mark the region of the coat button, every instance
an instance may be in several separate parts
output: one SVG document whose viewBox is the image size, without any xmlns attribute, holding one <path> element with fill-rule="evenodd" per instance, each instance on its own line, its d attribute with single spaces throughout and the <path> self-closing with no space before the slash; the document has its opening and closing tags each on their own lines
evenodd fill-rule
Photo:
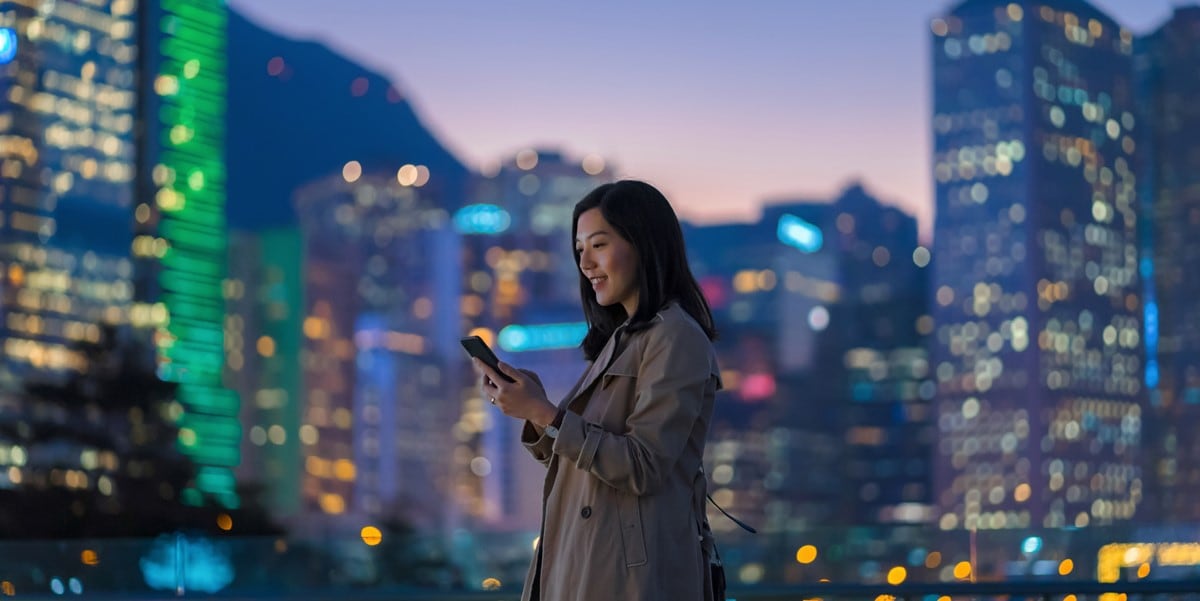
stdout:
<svg viewBox="0 0 1200 601">
<path fill-rule="evenodd" d="M 592 510 L 590 506 L 585 506 L 581 511 L 581 517 L 584 519 L 589 519 L 592 513 Z"/>
</svg>

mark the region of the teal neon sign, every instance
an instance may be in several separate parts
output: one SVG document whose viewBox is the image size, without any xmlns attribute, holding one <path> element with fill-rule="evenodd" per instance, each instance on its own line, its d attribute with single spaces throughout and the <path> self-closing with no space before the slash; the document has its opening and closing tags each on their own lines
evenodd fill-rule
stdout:
<svg viewBox="0 0 1200 601">
<path fill-rule="evenodd" d="M 587 325 L 584 321 L 567 323 L 532 325 L 510 325 L 500 330 L 497 337 L 499 345 L 503 350 L 510 352 L 521 352 L 550 350 L 574 348 L 579 346 L 587 332 Z"/>
<path fill-rule="evenodd" d="M 497 234 L 506 231 L 511 224 L 511 216 L 507 211 L 497 205 L 489 204 L 474 204 L 459 208 L 454 217 L 454 222 L 457 230 L 464 234 Z"/>
<path fill-rule="evenodd" d="M 779 219 L 777 230 L 778 239 L 785 244 L 792 246 L 806 253 L 814 253 L 821 249 L 823 242 L 823 235 L 819 227 L 794 215 L 786 214 Z"/>
</svg>

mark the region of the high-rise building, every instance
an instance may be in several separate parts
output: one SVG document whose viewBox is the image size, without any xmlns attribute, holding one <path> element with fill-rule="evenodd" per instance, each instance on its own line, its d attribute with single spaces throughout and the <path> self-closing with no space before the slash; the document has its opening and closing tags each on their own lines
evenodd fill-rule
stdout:
<svg viewBox="0 0 1200 601">
<path fill-rule="evenodd" d="M 0 63 L 0 215 L 0 259 L 4 277 L 0 312 L 0 330 L 4 338 L 0 374 L 0 385 L 11 393 L 27 377 L 48 377 L 88 368 L 77 345 L 100 340 L 100 324 L 126 324 L 133 292 L 129 247 L 136 150 L 134 129 L 137 74 L 136 12 L 133 2 L 119 0 L 87 4 L 0 2 Z"/>
<path fill-rule="evenodd" d="M 798 529 L 833 520 L 842 496 L 839 464 L 843 456 L 839 410 L 842 391 L 833 377 L 813 377 L 839 361 L 828 346 L 829 307 L 843 294 L 837 279 L 838 258 L 827 246 L 821 225 L 828 221 L 829 204 L 814 202 L 776 205 L 756 223 L 684 227 L 692 269 L 711 307 L 719 336 L 715 343 L 724 388 L 717 397 L 704 460 L 714 501 L 734 515 L 764 531 Z M 737 529 L 731 521 L 714 515 L 710 521 L 717 531 Z"/>
<path fill-rule="evenodd" d="M 303 334 L 303 262 L 302 241 L 299 229 L 279 227 L 256 232 L 234 232 L 230 233 L 229 270 L 226 286 L 227 314 L 225 323 L 226 383 L 242 400 L 240 420 L 246 433 L 241 442 L 241 461 L 237 471 L 237 481 L 260 488 L 263 503 L 276 518 L 297 516 L 301 508 L 300 488 L 303 471 L 302 440 L 310 440 L 316 431 L 312 425 L 303 427 L 301 422 L 304 396 L 301 357 Z"/>
<path fill-rule="evenodd" d="M 457 397 L 462 353 L 455 337 L 459 323 L 459 240 L 439 199 L 429 192 L 430 173 L 426 166 L 406 164 L 397 171 L 364 170 L 358 162 L 350 161 L 340 175 L 320 179 L 296 191 L 296 202 L 302 234 L 304 298 L 302 367 L 304 397 L 300 433 L 305 472 L 301 487 L 306 511 L 399 519 L 421 529 L 445 528 L 453 518 L 449 456 L 453 446 L 449 433 L 458 413 Z"/>
<path fill-rule="evenodd" d="M 1141 111 L 1138 116 L 1138 187 L 1142 209 L 1142 273 L 1145 284 L 1144 343 L 1146 354 L 1145 383 L 1150 395 L 1143 449 L 1146 454 L 1146 516 L 1157 521 L 1200 521 L 1200 506 L 1194 501 L 1200 492 L 1200 438 L 1188 433 L 1200 425 L 1200 279 L 1192 276 L 1200 253 L 1200 130 L 1200 80 L 1195 75 L 1200 66 L 1200 7 L 1177 7 L 1172 18 L 1153 33 L 1135 41 Z"/>
<path fill-rule="evenodd" d="M 58 3 L 0 2 L 0 339 L 0 420 L 6 424 L 0 442 L 0 488 L 49 487 L 92 489 L 111 499 L 122 496 L 111 477 L 132 473 L 121 447 L 151 442 L 131 439 L 130 433 L 143 425 L 138 415 L 91 407 L 87 418 L 70 419 L 65 406 L 26 392 L 30 385 L 67 386 L 74 378 L 95 382 L 107 376 L 108 366 L 90 364 L 85 346 L 123 344 L 133 295 L 130 223 L 134 199 L 137 23 L 133 2 Z M 114 438 L 108 441 L 73 439 L 68 434 L 52 441 L 31 436 L 41 423 L 102 428 Z"/>
<path fill-rule="evenodd" d="M 918 243 L 916 219 L 896 208 L 884 205 L 857 186 L 852 186 L 832 203 L 831 222 L 824 225 L 828 242 L 839 258 L 838 281 L 843 291 L 838 302 L 830 306 L 829 329 L 842 364 L 832 368 L 844 371 L 842 384 L 844 413 L 843 507 L 849 524 L 921 524 L 932 519 L 932 409 L 933 385 L 927 359 L 926 338 L 933 324 L 927 312 L 929 250 Z"/>
<path fill-rule="evenodd" d="M 915 219 L 882 204 L 854 185 L 832 202 L 802 201 L 769 204 L 758 223 L 685 228 L 693 266 L 722 333 L 716 344 L 726 391 L 720 395 L 710 435 L 708 463 L 716 501 L 753 524 L 776 531 L 836 523 L 885 524 L 927 521 L 930 498 L 929 432 L 927 368 L 920 329 L 924 323 L 924 271 L 929 251 L 917 245 Z M 714 516 L 717 526 L 734 529 L 733 523 Z"/>
<path fill-rule="evenodd" d="M 941 529 L 993 529 L 1097 525 L 1131 519 L 1144 495 L 1139 450 L 1145 391 L 1142 384 L 1141 293 L 1138 275 L 1137 205 L 1133 162 L 1136 130 L 1132 61 L 1133 35 L 1083 0 L 1041 2 L 966 0 L 932 22 L 934 170 L 936 198 L 930 364 L 936 379 L 935 495 Z"/>
<path fill-rule="evenodd" d="M 187 1 L 139 2 L 141 31 L 139 118 L 143 127 L 138 165 L 139 204 L 134 210 L 133 256 L 137 262 L 135 325 L 152 328 L 160 378 L 179 384 L 178 400 L 183 412 L 178 418 L 180 447 L 195 463 L 198 469 L 194 488 L 185 492 L 187 501 L 199 504 L 205 496 L 230 507 L 239 506 L 234 469 L 239 464 L 239 398 L 223 386 L 225 305 L 222 292 L 227 260 L 225 161 L 226 4 L 218 0 Z"/>
<path fill-rule="evenodd" d="M 504 361 L 538 372 L 552 401 L 557 402 L 575 382 L 585 366 L 579 346 L 586 331 L 580 306 L 578 268 L 573 257 L 572 215 L 575 204 L 591 189 L 612 178 L 602 158 L 593 155 L 576 162 L 555 151 L 526 149 L 473 181 L 468 202 L 454 213 L 454 226 L 463 238 L 462 320 L 459 331 L 483 336 Z M 540 521 L 542 468 L 519 445 L 521 422 L 505 416 L 480 397 L 473 373 L 460 352 L 468 379 L 462 383 L 462 417 L 455 427 L 457 495 L 468 516 L 482 529 L 536 532 Z"/>
</svg>

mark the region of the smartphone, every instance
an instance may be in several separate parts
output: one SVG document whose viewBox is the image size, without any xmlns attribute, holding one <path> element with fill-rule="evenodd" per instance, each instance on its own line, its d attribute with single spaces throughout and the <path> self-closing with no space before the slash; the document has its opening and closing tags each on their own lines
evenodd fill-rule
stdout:
<svg viewBox="0 0 1200 601">
<path fill-rule="evenodd" d="M 470 356 L 478 358 L 498 373 L 501 378 L 508 382 L 514 382 L 516 381 L 503 372 L 498 365 L 499 361 L 497 357 L 483 339 L 478 336 L 470 336 L 459 339 L 461 344 Z"/>
</svg>

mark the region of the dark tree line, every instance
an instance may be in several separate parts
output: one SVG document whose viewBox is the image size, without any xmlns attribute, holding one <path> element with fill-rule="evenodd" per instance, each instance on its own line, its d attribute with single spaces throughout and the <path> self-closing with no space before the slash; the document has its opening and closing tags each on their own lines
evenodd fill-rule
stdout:
<svg viewBox="0 0 1200 601">
<path fill-rule="evenodd" d="M 20 446 L 25 464 L 19 468 L 21 481 L 0 491 L 0 539 L 46 539 L 112 537 L 144 537 L 177 531 L 218 534 L 230 523 L 221 514 L 231 517 L 231 535 L 281 534 L 258 501 L 258 491 L 251 487 L 243 488 L 241 508 L 229 510 L 206 498 L 198 505 L 183 502 L 182 492 L 193 484 L 197 469 L 177 447 L 179 428 L 175 425 L 178 385 L 158 379 L 151 350 L 124 331 L 105 326 L 99 341 L 76 344 L 75 349 L 86 359 L 87 369 L 60 377 L 29 378 L 18 393 L 17 411 L 0 412 L 0 444 Z"/>
</svg>

